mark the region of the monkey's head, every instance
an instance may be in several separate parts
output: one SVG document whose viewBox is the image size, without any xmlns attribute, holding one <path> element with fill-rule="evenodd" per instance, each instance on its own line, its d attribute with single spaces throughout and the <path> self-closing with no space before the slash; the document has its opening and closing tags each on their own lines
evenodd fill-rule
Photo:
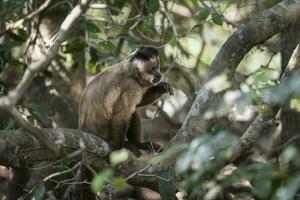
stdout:
<svg viewBox="0 0 300 200">
<path fill-rule="evenodd" d="M 140 49 L 135 52 L 131 57 L 129 61 L 136 70 L 136 72 L 135 76 L 138 80 L 140 84 L 147 86 L 156 84 L 160 81 L 161 77 L 160 68 L 160 63 L 158 55 L 158 51 L 154 48 L 150 47 L 145 47 L 147 48 Z"/>
</svg>

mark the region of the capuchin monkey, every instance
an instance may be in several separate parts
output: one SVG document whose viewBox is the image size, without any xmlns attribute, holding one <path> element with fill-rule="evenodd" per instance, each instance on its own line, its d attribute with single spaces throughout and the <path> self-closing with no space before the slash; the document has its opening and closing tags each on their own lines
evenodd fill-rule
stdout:
<svg viewBox="0 0 300 200">
<path fill-rule="evenodd" d="M 161 82 L 160 63 L 158 55 L 158 51 L 154 48 L 147 47 L 138 50 L 127 60 L 109 67 L 98 74 L 90 82 L 85 89 L 80 100 L 79 115 L 79 128 L 84 131 L 97 135 L 107 141 L 112 149 L 117 149 L 128 146 L 125 144 L 133 144 L 138 148 L 150 151 L 160 149 L 159 145 L 149 142 L 142 142 L 142 129 L 140 117 L 137 112 L 138 107 L 150 104 L 157 100 L 162 94 L 167 93 L 173 96 L 173 91 L 168 82 Z"/>
</svg>

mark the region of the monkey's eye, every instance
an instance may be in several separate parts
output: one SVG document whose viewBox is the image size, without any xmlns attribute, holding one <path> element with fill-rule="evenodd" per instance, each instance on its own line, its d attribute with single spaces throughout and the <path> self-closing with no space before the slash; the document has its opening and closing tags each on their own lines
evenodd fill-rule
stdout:
<svg viewBox="0 0 300 200">
<path fill-rule="evenodd" d="M 157 66 L 152 66 L 151 69 L 151 71 L 155 71 L 159 69 L 158 68 Z"/>
</svg>

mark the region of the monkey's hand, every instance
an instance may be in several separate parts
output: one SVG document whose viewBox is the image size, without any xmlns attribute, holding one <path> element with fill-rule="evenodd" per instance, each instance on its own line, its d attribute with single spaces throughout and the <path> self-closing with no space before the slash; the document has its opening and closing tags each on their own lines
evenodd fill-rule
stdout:
<svg viewBox="0 0 300 200">
<path fill-rule="evenodd" d="M 161 93 L 166 93 L 166 92 L 170 95 L 172 95 L 170 96 L 174 95 L 174 92 L 170 84 L 164 81 L 161 82 L 156 86 L 160 88 Z"/>
</svg>

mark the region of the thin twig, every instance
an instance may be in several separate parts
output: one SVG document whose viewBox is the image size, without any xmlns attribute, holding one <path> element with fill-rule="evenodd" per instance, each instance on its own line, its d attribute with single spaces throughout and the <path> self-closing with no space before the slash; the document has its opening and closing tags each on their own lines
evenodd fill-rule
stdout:
<svg viewBox="0 0 300 200">
<path fill-rule="evenodd" d="M 126 180 L 128 180 L 136 176 L 143 171 L 150 167 L 152 164 L 151 163 L 147 165 L 141 169 L 135 172 L 127 177 L 126 176 Z"/>
<path fill-rule="evenodd" d="M 52 0 L 46 0 L 38 9 L 29 14 L 23 18 L 13 23 L 8 25 L 6 29 L 1 32 L 0 33 L 0 37 L 4 35 L 6 33 L 21 26 L 24 22 L 28 21 L 43 11 L 48 7 Z"/>
<path fill-rule="evenodd" d="M 82 164 L 80 163 L 82 162 L 79 162 L 71 168 L 63 171 L 54 173 L 46 177 L 38 184 L 33 187 L 24 197 L 25 200 L 39 185 L 47 181 L 48 181 L 48 180 L 61 175 L 69 173 L 73 171 Z"/>
</svg>

